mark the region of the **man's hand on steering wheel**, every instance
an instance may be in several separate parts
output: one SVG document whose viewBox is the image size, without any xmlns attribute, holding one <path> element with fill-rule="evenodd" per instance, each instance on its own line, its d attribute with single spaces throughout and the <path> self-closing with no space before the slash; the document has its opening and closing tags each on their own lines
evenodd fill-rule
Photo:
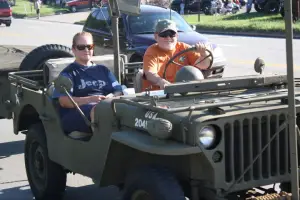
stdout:
<svg viewBox="0 0 300 200">
<path fill-rule="evenodd" d="M 172 84 L 171 83 L 164 79 L 160 79 L 162 80 L 158 81 L 158 86 L 159 84 L 160 89 L 164 89 L 166 85 Z"/>
<path fill-rule="evenodd" d="M 199 42 L 195 44 L 196 50 L 197 51 L 201 54 L 202 58 L 204 56 L 208 56 L 209 54 L 209 52 L 205 50 L 209 50 L 212 51 L 212 47 L 211 45 L 206 43 Z"/>
</svg>

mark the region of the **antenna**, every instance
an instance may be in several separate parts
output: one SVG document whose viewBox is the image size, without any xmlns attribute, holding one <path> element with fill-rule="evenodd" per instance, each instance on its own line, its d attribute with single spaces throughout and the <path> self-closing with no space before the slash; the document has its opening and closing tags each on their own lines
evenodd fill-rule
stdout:
<svg viewBox="0 0 300 200">
<path fill-rule="evenodd" d="M 169 0 L 169 4 L 170 14 L 170 21 L 172 19 L 171 12 L 171 5 L 173 0 Z"/>
</svg>

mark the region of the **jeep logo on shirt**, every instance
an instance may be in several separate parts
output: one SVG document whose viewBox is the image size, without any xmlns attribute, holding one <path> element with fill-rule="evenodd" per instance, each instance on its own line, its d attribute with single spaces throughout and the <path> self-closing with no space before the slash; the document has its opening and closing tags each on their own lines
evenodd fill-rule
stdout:
<svg viewBox="0 0 300 200">
<path fill-rule="evenodd" d="M 80 79 L 81 83 L 78 87 L 78 89 L 84 89 L 88 86 L 89 88 L 90 86 L 97 87 L 99 89 L 100 89 L 106 85 L 106 82 L 101 80 L 86 81 L 82 79 L 81 80 Z"/>
</svg>

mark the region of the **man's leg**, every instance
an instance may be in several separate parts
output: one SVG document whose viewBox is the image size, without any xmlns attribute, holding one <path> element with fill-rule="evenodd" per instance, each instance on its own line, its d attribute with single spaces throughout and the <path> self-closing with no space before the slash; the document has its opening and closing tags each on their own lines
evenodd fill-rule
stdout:
<svg viewBox="0 0 300 200">
<path fill-rule="evenodd" d="M 252 0 L 248 0 L 246 6 L 246 12 L 249 13 L 250 13 L 251 9 L 252 9 L 252 5 L 253 1 Z"/>
<path fill-rule="evenodd" d="M 40 16 L 40 9 L 37 9 L 37 15 L 38 15 L 37 17 L 39 20 Z"/>
</svg>

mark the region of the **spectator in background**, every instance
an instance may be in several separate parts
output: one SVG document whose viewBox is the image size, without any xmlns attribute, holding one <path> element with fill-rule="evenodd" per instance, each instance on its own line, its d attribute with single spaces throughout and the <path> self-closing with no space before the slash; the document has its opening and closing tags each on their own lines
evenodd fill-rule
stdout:
<svg viewBox="0 0 300 200">
<path fill-rule="evenodd" d="M 41 18 L 40 17 L 40 15 L 41 1 L 39 0 L 34 0 L 34 8 L 36 11 L 37 15 L 37 19 Z"/>
<path fill-rule="evenodd" d="M 180 14 L 183 15 L 184 15 L 184 12 L 185 4 L 184 0 L 181 0 L 180 7 Z"/>
<path fill-rule="evenodd" d="M 250 12 L 252 8 L 253 1 L 251 0 L 247 0 L 246 9 L 246 13 L 250 13 Z"/>
</svg>

